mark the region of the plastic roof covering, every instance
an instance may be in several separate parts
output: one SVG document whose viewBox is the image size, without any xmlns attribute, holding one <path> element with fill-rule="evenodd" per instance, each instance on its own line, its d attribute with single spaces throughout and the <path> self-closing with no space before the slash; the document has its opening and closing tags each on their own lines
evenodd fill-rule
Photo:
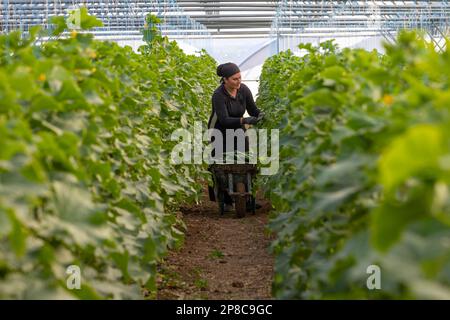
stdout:
<svg viewBox="0 0 450 320">
<path fill-rule="evenodd" d="M 51 27 L 50 18 L 56 15 L 65 15 L 69 10 L 83 5 L 87 7 L 90 14 L 94 14 L 104 23 L 104 27 L 95 29 L 96 35 L 110 35 L 116 39 L 123 37 L 141 37 L 140 31 L 143 27 L 146 14 L 152 13 L 164 19 L 164 23 L 160 26 L 164 34 L 171 35 L 183 36 L 192 35 L 211 36 L 205 26 L 191 18 L 180 8 L 175 0 L 83 0 L 79 1 L 75 0 L 0 0 L 0 33 L 18 29 L 26 31 L 33 25 L 41 25 L 45 27 Z"/>
<path fill-rule="evenodd" d="M 49 20 L 51 16 L 64 14 L 69 9 L 81 5 L 85 5 L 91 14 L 94 14 L 104 22 L 105 27 L 97 29 L 97 32 L 101 32 L 124 36 L 133 34 L 137 35 L 144 22 L 144 18 L 147 13 L 153 13 L 165 19 L 162 30 L 168 34 L 183 35 L 189 34 L 206 36 L 215 35 L 254 34 L 269 34 L 274 15 L 279 1 L 240 1 L 168 0 L 83 0 L 79 1 L 73 0 L 0 0 L 0 32 L 10 31 L 15 29 L 28 30 L 31 25 L 40 25 L 49 26 Z"/>
<path fill-rule="evenodd" d="M 357 1 L 315 1 L 281 0 L 277 13 L 272 25 L 273 29 L 277 28 L 283 32 L 291 31 L 296 33 L 308 30 L 328 28 L 334 32 L 341 30 L 364 30 L 373 29 L 396 30 L 404 28 L 416 28 L 425 29 L 437 26 L 443 28 L 448 27 L 450 23 L 450 4 L 449 0 L 427 1 L 379 1 L 375 0 Z"/>
<path fill-rule="evenodd" d="M 206 26 L 210 30 L 212 34 L 226 34 L 230 35 L 235 34 L 264 34 L 268 35 L 280 1 L 260 1 L 254 0 L 250 1 L 222 0 L 224 1 L 184 0 L 178 0 L 177 2 L 182 9 L 192 18 Z"/>
<path fill-rule="evenodd" d="M 221 1 L 189 0 L 177 0 L 179 6 L 192 18 L 206 26 L 214 34 L 267 34 L 268 29 L 272 33 L 281 31 L 294 33 L 305 32 L 314 32 L 314 28 L 322 31 L 328 28 L 329 32 L 354 31 L 372 31 L 378 34 L 385 32 L 395 31 L 402 28 L 419 28 L 427 30 L 433 33 L 445 32 L 450 23 L 450 0 L 411 0 L 407 1 L 371 0 L 322 0 L 310 1 L 306 0 L 248 1 L 225 0 Z"/>
<path fill-rule="evenodd" d="M 420 29 L 424 31 L 428 39 L 432 41 L 439 50 L 443 50 L 446 44 L 444 38 L 450 36 L 450 0 L 423 1 L 418 0 L 414 1 L 382 1 L 376 0 L 318 1 L 281 0 L 272 24 L 271 35 L 279 39 L 294 37 L 344 37 L 351 38 L 364 36 L 369 37 L 375 37 L 380 36 L 390 42 L 394 42 L 397 32 L 401 29 Z"/>
<path fill-rule="evenodd" d="M 147 13 L 153 13 L 164 18 L 165 23 L 161 26 L 162 32 L 169 35 L 209 37 L 215 35 L 253 36 L 258 35 L 266 36 L 283 33 L 310 33 L 327 30 L 331 33 L 364 31 L 368 32 L 385 33 L 405 27 L 410 28 L 424 28 L 433 33 L 447 33 L 450 22 L 450 0 L 428 1 L 413 1 L 343 0 L 327 1 L 323 0 L 311 1 L 302 0 L 250 1 L 223 0 L 219 1 L 191 0 L 80 0 L 0 0 L 0 31 L 7 31 L 15 29 L 27 30 L 32 24 L 48 25 L 49 17 L 62 14 L 75 5 L 85 4 L 91 13 L 97 15 L 104 23 L 106 27 L 97 29 L 97 33 L 110 34 L 115 37 L 138 36 L 144 22 L 144 18 Z"/>
</svg>

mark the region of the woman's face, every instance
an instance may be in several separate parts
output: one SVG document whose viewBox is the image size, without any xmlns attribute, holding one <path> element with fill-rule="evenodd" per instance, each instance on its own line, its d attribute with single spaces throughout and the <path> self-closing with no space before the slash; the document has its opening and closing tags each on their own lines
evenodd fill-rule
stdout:
<svg viewBox="0 0 450 320">
<path fill-rule="evenodd" d="M 239 72 L 230 77 L 224 79 L 226 85 L 231 89 L 239 89 L 241 84 L 241 73 Z"/>
</svg>

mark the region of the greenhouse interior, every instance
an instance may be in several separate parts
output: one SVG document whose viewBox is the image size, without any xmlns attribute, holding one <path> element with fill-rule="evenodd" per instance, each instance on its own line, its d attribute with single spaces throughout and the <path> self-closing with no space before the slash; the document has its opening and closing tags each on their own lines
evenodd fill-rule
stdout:
<svg viewBox="0 0 450 320">
<path fill-rule="evenodd" d="M 38 25 L 49 27 L 51 16 L 60 15 L 77 6 L 84 5 L 105 24 L 93 31 L 97 38 L 116 41 L 122 45 L 129 45 L 136 49 L 143 43 L 140 30 L 145 22 L 145 16 L 150 13 L 162 18 L 163 22 L 159 27 L 163 35 L 179 42 L 186 52 L 193 53 L 203 48 L 219 62 L 235 61 L 240 67 L 245 80 L 252 82 L 257 81 L 263 62 L 273 54 L 290 49 L 298 53 L 298 43 L 319 43 L 333 38 L 340 47 L 345 47 L 383 50 L 382 41 L 393 42 L 398 31 L 402 29 L 422 29 L 440 51 L 445 47 L 445 36 L 449 32 L 450 6 L 449 1 L 264 1 L 189 1 L 179 0 L 125 1 L 18 1 L 4 0 L 0 4 L 0 31 L 20 30 L 27 31 L 31 26 Z M 257 84 L 252 86 L 257 91 Z"/>
<path fill-rule="evenodd" d="M 252 1 L 156 0 L 0 0 L 0 299 L 38 300 L 71 299 L 218 300 L 381 300 L 450 299 L 450 1 L 304 0 Z M 214 134 L 228 134 L 234 131 L 231 141 Z M 233 144 L 243 136 L 242 149 Z"/>
</svg>

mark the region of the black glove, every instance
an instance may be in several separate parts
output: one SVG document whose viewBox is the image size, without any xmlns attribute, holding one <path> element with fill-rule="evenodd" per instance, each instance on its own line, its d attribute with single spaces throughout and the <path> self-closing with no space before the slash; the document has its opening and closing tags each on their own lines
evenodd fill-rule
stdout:
<svg viewBox="0 0 450 320">
<path fill-rule="evenodd" d="M 244 118 L 243 120 L 243 124 L 255 125 L 258 121 L 258 118 L 252 116 L 250 117 Z"/>
<path fill-rule="evenodd" d="M 265 113 L 264 112 L 260 112 L 257 118 L 258 121 L 260 121 L 265 117 Z"/>
</svg>

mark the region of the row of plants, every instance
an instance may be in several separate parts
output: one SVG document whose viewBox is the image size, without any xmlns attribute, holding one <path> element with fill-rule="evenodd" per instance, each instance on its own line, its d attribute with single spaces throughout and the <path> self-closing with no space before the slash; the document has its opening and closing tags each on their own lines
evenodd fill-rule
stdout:
<svg viewBox="0 0 450 320">
<path fill-rule="evenodd" d="M 207 121 L 210 99 L 216 82 L 215 61 L 204 52 L 198 55 L 186 55 L 177 45 L 158 33 L 155 16 L 149 16 L 143 30 L 146 45 L 139 47 L 139 53 L 111 42 L 95 40 L 87 30 L 102 24 L 82 7 L 77 13 L 82 30 L 69 30 L 65 17 L 53 17 L 54 28 L 49 31 L 33 27 L 27 35 L 16 32 L 0 35 L 0 298 L 36 299 L 70 298 L 92 299 L 101 298 L 142 298 L 145 292 L 152 296 L 156 290 L 157 266 L 169 249 L 180 245 L 183 238 L 183 225 L 175 214 L 179 204 L 197 199 L 200 189 L 198 182 L 207 173 L 203 166 L 171 165 L 170 154 L 175 143 L 169 139 L 174 130 L 193 126 L 194 121 Z M 72 290 L 77 283 L 68 284 L 72 279 L 67 268 L 74 265 L 81 269 L 81 288 Z"/>
<path fill-rule="evenodd" d="M 450 72 L 450 45 L 447 40 L 447 51 L 439 52 L 416 31 L 400 32 L 396 44 L 385 44 L 385 54 L 357 49 L 339 49 L 330 41 L 314 46 L 307 44 L 299 45 L 304 55 L 296 56 L 289 51 L 281 53 L 267 60 L 263 67 L 257 104 L 267 113 L 265 127 L 280 129 L 280 171 L 263 182 L 275 212 L 268 227 L 278 236 L 271 247 L 276 256 L 274 293 L 277 298 L 324 299 L 344 298 L 371 299 L 450 298 Z"/>
</svg>

